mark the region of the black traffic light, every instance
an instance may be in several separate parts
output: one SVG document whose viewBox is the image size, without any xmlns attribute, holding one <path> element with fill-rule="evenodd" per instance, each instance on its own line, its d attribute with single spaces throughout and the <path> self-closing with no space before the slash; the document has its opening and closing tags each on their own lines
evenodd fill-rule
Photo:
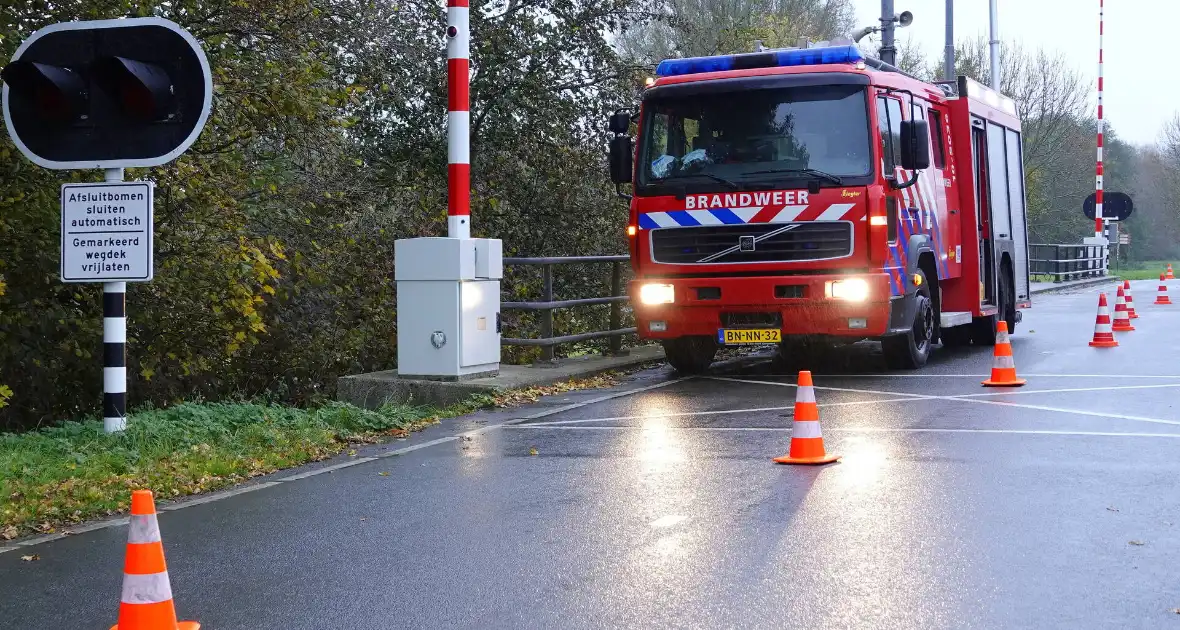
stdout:
<svg viewBox="0 0 1180 630">
<path fill-rule="evenodd" d="M 207 59 L 194 38 L 174 23 L 156 17 L 56 24 L 42 29 L 28 38 L 0 74 L 4 84 L 4 117 L 15 143 L 29 159 L 46 168 L 102 168 L 161 165 L 175 158 L 194 142 L 208 117 L 213 92 Z"/>
</svg>

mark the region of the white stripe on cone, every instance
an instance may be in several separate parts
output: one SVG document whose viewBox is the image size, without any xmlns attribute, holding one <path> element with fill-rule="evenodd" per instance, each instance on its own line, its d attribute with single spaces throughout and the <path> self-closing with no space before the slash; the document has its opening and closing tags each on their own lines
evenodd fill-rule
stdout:
<svg viewBox="0 0 1180 630">
<path fill-rule="evenodd" d="M 997 356 L 994 358 L 994 362 L 993 366 L 996 368 L 1015 368 L 1013 356 Z"/>
<path fill-rule="evenodd" d="M 813 386 L 799 386 L 796 397 L 796 402 L 809 403 L 815 403 L 816 401 L 815 394 Z"/>
<path fill-rule="evenodd" d="M 168 573 L 166 571 L 155 574 L 124 574 L 121 602 L 127 604 L 154 604 L 169 601 L 172 597 Z"/>
<path fill-rule="evenodd" d="M 142 544 L 160 542 L 162 541 L 156 514 L 150 514 L 148 515 L 131 515 L 129 525 L 128 544 Z"/>
<path fill-rule="evenodd" d="M 800 421 L 796 420 L 793 424 L 791 438 L 822 438 L 819 421 Z"/>
</svg>

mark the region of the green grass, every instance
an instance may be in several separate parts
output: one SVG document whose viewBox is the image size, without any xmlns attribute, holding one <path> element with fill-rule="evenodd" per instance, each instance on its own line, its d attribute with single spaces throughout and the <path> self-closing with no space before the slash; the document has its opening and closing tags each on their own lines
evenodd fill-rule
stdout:
<svg viewBox="0 0 1180 630">
<path fill-rule="evenodd" d="M 1117 270 L 1112 268 L 1111 274 L 1121 279 L 1132 280 L 1158 280 L 1161 273 L 1164 273 L 1169 263 L 1173 264 L 1174 273 L 1177 269 L 1176 264 L 1171 261 L 1143 261 L 1139 262 L 1120 263 Z"/>
<path fill-rule="evenodd" d="M 131 489 L 151 488 L 158 498 L 165 499 L 224 488 L 273 471 L 331 457 L 359 442 L 373 442 L 390 435 L 402 435 L 437 421 L 438 411 L 427 408 L 390 404 L 374 412 L 338 402 L 309 410 L 262 404 L 228 403 L 188 403 L 161 410 L 149 410 L 133 414 L 124 433 L 104 434 L 101 421 L 71 422 L 55 427 L 17 434 L 0 434 L 0 541 L 29 533 L 53 531 L 57 527 L 127 510 Z"/>
</svg>

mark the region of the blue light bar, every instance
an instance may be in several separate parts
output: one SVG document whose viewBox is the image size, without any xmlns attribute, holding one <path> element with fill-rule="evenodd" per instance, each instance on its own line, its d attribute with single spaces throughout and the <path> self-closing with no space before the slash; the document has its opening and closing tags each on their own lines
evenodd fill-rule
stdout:
<svg viewBox="0 0 1180 630">
<path fill-rule="evenodd" d="M 795 49 L 717 56 L 662 60 L 656 70 L 656 75 L 663 77 L 722 71 L 756 68 L 852 63 L 864 60 L 856 45 L 845 45 L 804 49 Z"/>
</svg>

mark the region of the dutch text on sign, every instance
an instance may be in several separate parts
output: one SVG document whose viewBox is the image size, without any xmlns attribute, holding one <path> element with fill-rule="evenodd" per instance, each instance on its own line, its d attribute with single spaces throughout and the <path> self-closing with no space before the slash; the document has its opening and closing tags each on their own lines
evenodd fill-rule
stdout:
<svg viewBox="0 0 1180 630">
<path fill-rule="evenodd" d="M 152 223 L 153 185 L 149 182 L 121 182 L 98 184 L 64 184 L 61 199 L 62 218 L 61 279 L 65 282 L 149 281 L 153 276 Z"/>
</svg>

